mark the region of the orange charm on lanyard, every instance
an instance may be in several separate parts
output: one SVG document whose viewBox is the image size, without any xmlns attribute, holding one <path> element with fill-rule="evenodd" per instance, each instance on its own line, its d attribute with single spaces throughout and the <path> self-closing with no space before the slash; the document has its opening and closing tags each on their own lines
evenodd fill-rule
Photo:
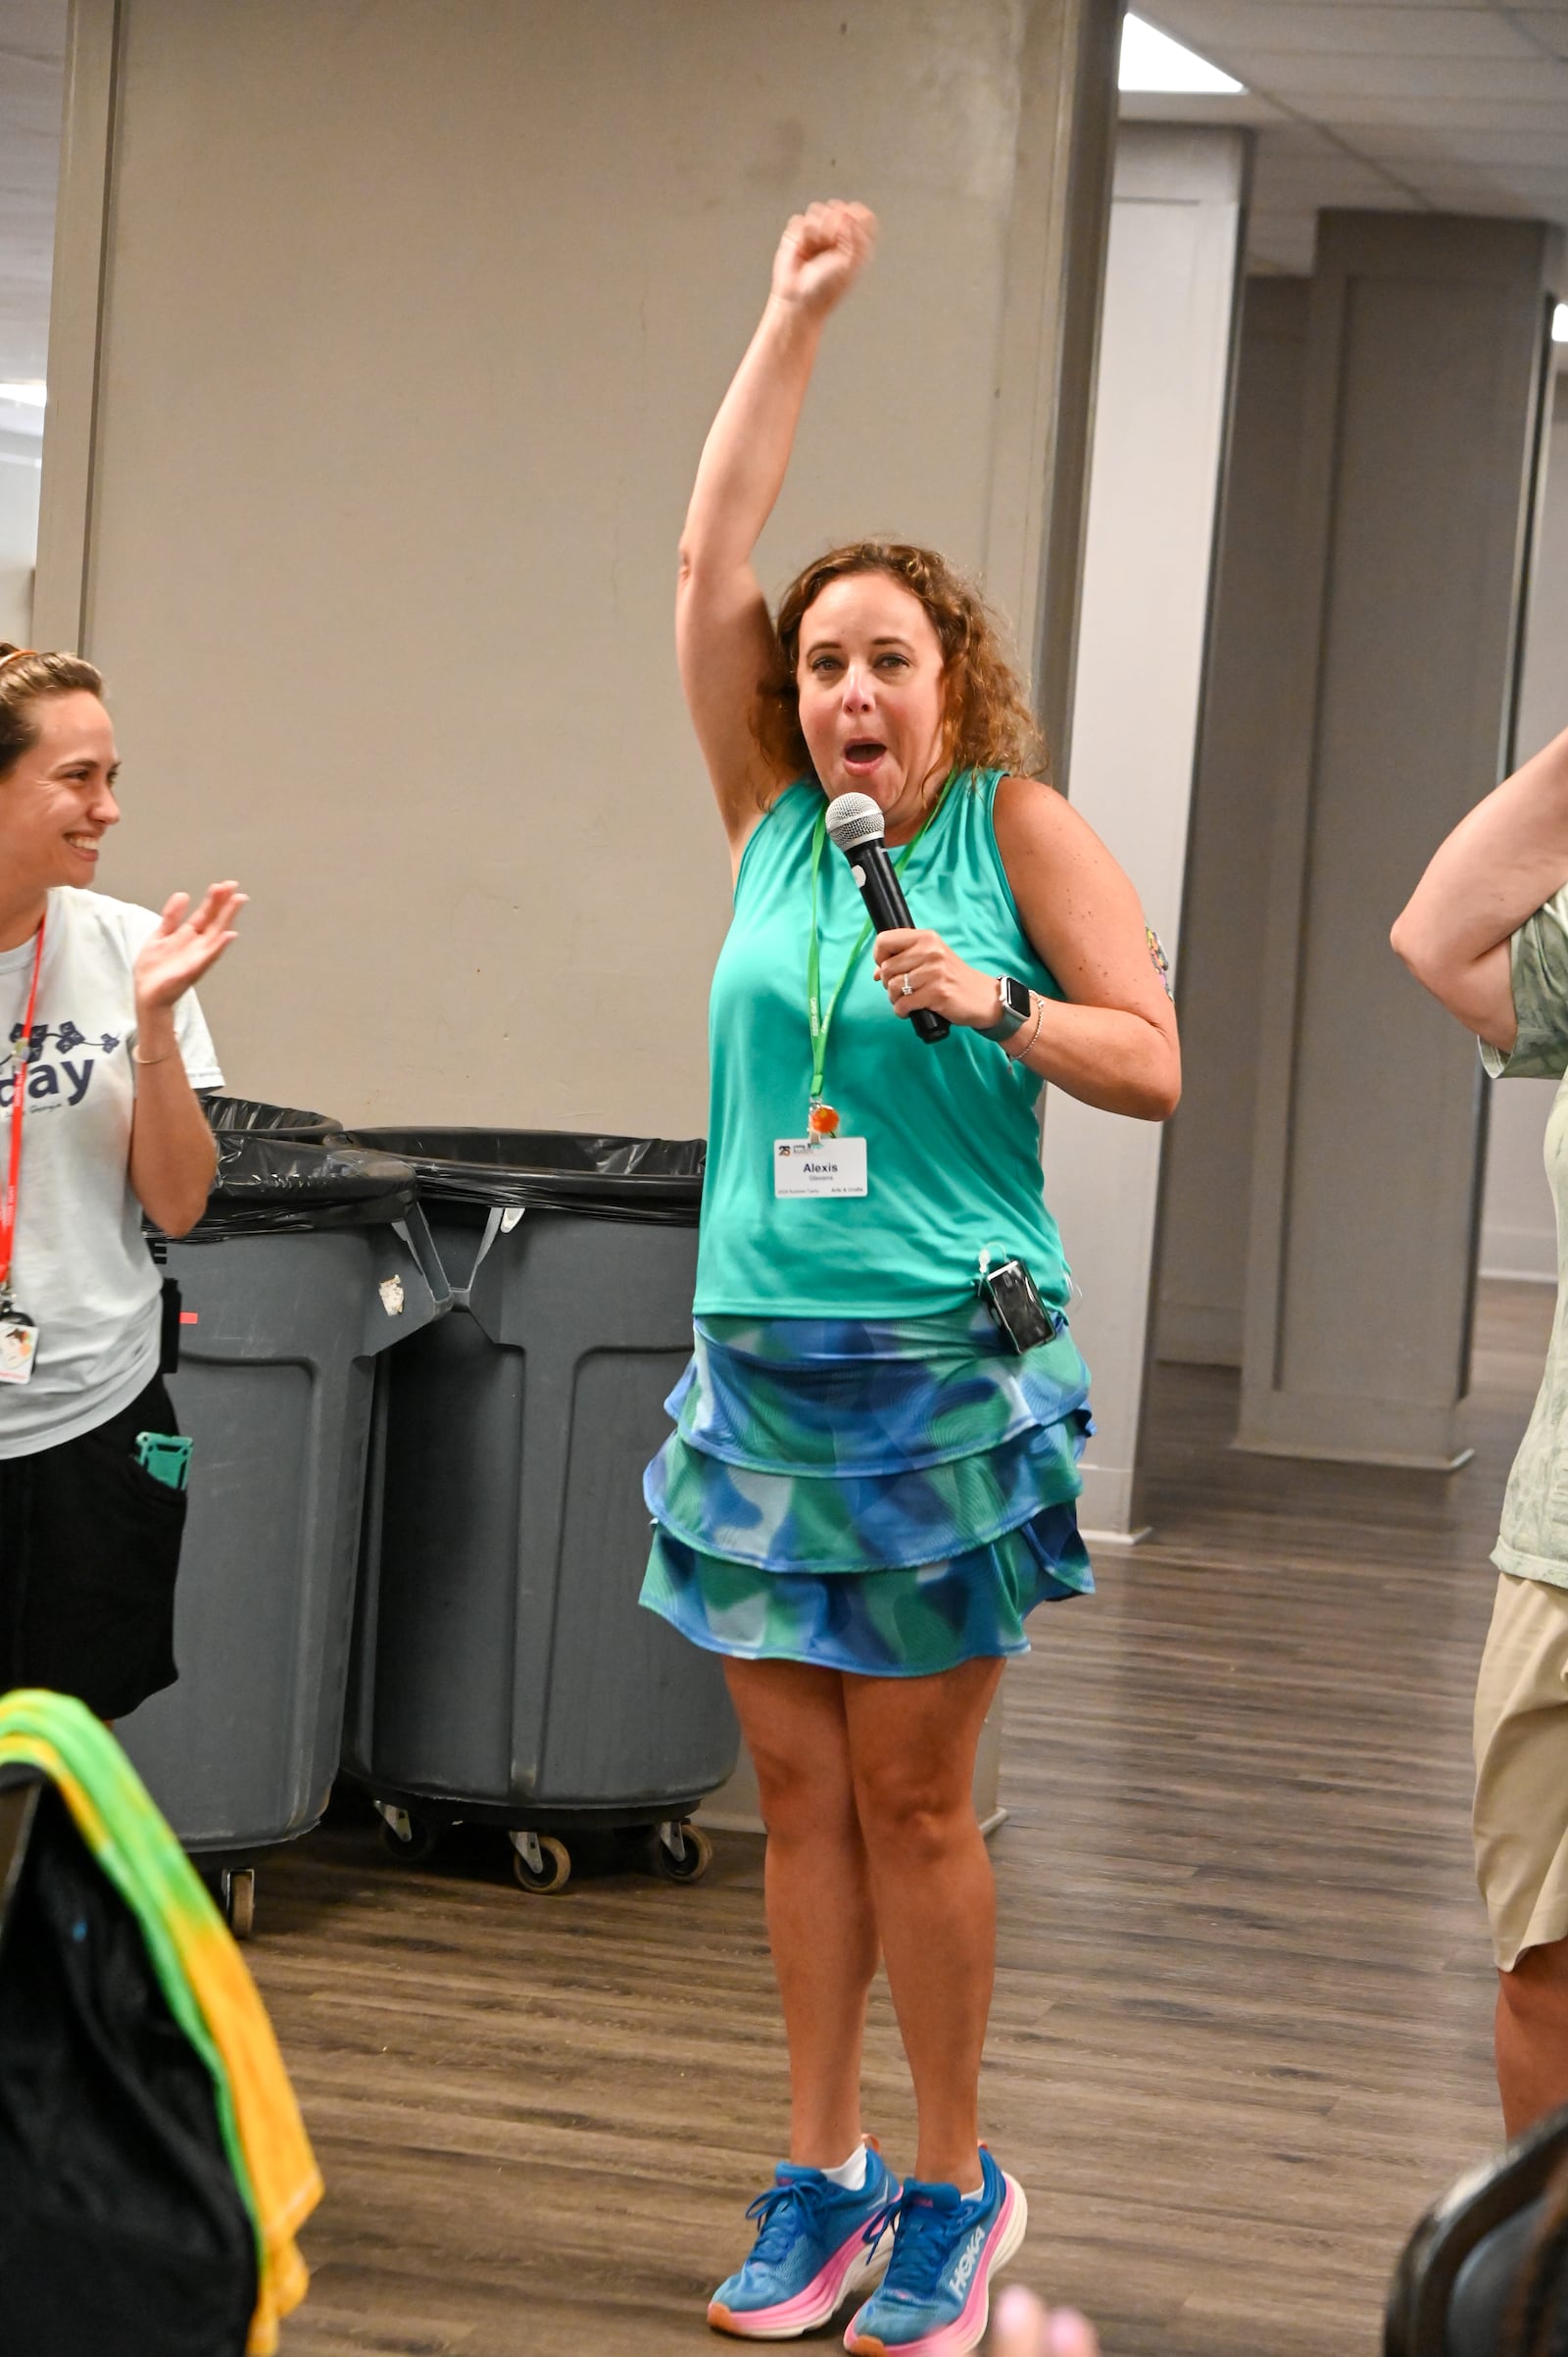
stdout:
<svg viewBox="0 0 1568 2357">
<path fill-rule="evenodd" d="M 25 1383 L 31 1376 L 37 1335 L 35 1324 L 16 1307 L 10 1288 L 17 1228 L 26 1074 L 30 1066 L 33 1029 L 44 943 L 44 922 L 40 921 L 29 992 L 22 1034 L 14 1049 L 15 1080 L 11 1112 L 10 1150 L 4 1195 L 0 1202 L 0 1381 Z"/>
</svg>

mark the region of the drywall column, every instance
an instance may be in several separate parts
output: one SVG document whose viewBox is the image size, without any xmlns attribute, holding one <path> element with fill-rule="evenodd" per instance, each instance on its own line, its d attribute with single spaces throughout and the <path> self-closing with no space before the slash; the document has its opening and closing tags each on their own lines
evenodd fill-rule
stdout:
<svg viewBox="0 0 1568 2357">
<path fill-rule="evenodd" d="M 706 1121 L 706 991 L 730 904 L 727 861 L 673 673 L 670 615 L 676 540 L 702 437 L 764 300 L 772 249 L 789 212 L 826 189 L 865 197 L 884 223 L 878 263 L 828 334 L 787 489 L 759 557 L 770 589 L 845 533 L 886 529 L 934 543 L 984 574 L 1037 655 L 1070 629 L 1074 579 L 1044 581 L 1057 543 L 1072 551 L 1099 279 L 1120 0 L 598 0 L 590 12 L 534 0 L 381 0 L 369 10 L 331 0 L 74 0 L 36 626 L 56 644 L 80 639 L 109 675 L 133 800 L 104 888 L 159 904 L 173 885 L 237 872 L 253 894 L 243 942 L 203 992 L 230 1079 L 253 1093 L 370 1117 L 691 1134 Z"/>
<path fill-rule="evenodd" d="M 1246 281 L 1237 357 L 1235 397 L 1188 857 L 1178 995 L 1185 1070 L 1183 1102 L 1166 1134 L 1162 1174 L 1155 1350 L 1160 1358 L 1241 1367 L 1272 804 L 1270 790 L 1290 679 L 1300 424 L 1309 285 L 1305 278 L 1253 278 Z"/>
<path fill-rule="evenodd" d="M 1281 748 L 1251 1210 L 1241 1445 L 1287 1453 L 1442 1468 L 1458 1461 L 1476 1228 L 1480 1070 L 1473 1045 L 1392 958 L 1387 930 L 1438 841 L 1497 779 L 1507 759 L 1556 256 L 1551 231 L 1532 222 L 1348 213 L 1322 216 L 1310 313 L 1304 397 L 1298 671 Z"/>
<path fill-rule="evenodd" d="M 1117 148 L 1095 430 L 1073 731 L 1072 800 L 1134 877 L 1151 922 L 1176 957 L 1224 441 L 1247 152 L 1243 133 L 1139 123 L 1122 127 Z M 1160 1161 L 1160 1130 L 1094 1110 L 1052 1091 L 1043 1132 L 1046 1185 L 1081 1293 L 1073 1325 L 1094 1375 L 1097 1432 L 1086 1453 L 1080 1517 L 1087 1531 L 1131 1536 Z"/>
</svg>

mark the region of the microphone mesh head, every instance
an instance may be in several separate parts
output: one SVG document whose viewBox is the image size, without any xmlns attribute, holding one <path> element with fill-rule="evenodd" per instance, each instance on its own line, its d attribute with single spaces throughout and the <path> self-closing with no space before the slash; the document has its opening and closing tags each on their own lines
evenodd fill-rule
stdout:
<svg viewBox="0 0 1568 2357">
<path fill-rule="evenodd" d="M 868 843 L 881 840 L 886 832 L 883 811 L 871 797 L 858 792 L 848 792 L 829 801 L 826 815 L 826 827 L 836 846 L 847 856 Z"/>
</svg>

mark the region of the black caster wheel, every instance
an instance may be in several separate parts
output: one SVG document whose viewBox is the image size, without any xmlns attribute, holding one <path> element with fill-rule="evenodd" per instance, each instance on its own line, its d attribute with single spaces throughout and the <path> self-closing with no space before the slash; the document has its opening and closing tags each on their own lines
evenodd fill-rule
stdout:
<svg viewBox="0 0 1568 2357">
<path fill-rule="evenodd" d="M 250 1867 L 222 1871 L 220 1880 L 220 1899 L 223 1915 L 236 1941 L 248 1940 L 253 1933 L 255 1917 L 255 1871 Z"/>
<path fill-rule="evenodd" d="M 688 1820 L 655 1829 L 650 1847 L 651 1864 L 655 1873 L 672 1882 L 686 1884 L 702 1880 L 712 1860 L 712 1845 L 708 1836 Z"/>
<path fill-rule="evenodd" d="M 565 1889 L 571 1875 L 571 1860 L 566 1844 L 553 1837 L 521 1832 L 512 1835 L 513 1852 L 512 1861 L 514 1878 L 522 1890 L 535 1895 L 557 1895 Z"/>
<path fill-rule="evenodd" d="M 380 1822 L 380 1839 L 384 1850 L 404 1865 L 418 1866 L 429 1859 L 439 1843 L 442 1829 L 437 1822 L 427 1817 L 383 1803 L 376 1803 Z"/>
</svg>

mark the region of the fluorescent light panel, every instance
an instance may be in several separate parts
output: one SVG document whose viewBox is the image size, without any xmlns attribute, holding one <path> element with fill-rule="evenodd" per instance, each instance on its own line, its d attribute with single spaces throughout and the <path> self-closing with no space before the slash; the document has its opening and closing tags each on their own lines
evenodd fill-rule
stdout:
<svg viewBox="0 0 1568 2357">
<path fill-rule="evenodd" d="M 1552 327 L 1552 339 L 1555 343 L 1568 344 L 1568 303 L 1558 303 L 1554 309 Z"/>
<path fill-rule="evenodd" d="M 1246 86 L 1134 14 L 1124 19 L 1119 64 L 1119 89 L 1126 91 L 1200 94 L 1238 94 Z"/>
</svg>

